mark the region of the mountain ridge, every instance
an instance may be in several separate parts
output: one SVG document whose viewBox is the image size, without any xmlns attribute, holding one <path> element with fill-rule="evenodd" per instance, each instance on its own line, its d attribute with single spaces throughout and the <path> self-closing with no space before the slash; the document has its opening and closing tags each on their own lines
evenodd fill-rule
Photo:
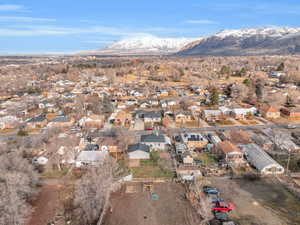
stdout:
<svg viewBox="0 0 300 225">
<path fill-rule="evenodd" d="M 200 42 L 193 42 L 176 53 L 176 55 L 185 56 L 200 55 L 227 56 L 260 55 L 293 54 L 300 53 L 300 28 L 284 27 L 264 27 L 262 28 L 255 28 L 236 30 L 224 30 L 201 40 Z"/>
</svg>

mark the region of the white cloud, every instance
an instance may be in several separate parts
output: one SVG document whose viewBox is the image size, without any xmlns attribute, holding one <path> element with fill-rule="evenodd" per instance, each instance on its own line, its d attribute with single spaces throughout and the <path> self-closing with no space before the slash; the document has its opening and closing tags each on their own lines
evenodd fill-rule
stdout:
<svg viewBox="0 0 300 225">
<path fill-rule="evenodd" d="M 70 27 L 48 26 L 21 26 L 23 27 L 9 28 L 0 28 L 0 37 L 9 36 L 46 36 L 69 35 L 89 33 L 106 35 L 117 36 L 127 36 L 135 34 L 137 35 L 141 33 L 142 32 L 137 32 L 130 30 L 113 27 L 97 26 L 92 27 L 76 28 Z"/>
<path fill-rule="evenodd" d="M 47 18 L 43 18 L 27 17 L 11 16 L 0 16 L 0 22 L 54 22 L 57 20 L 55 19 Z"/>
<path fill-rule="evenodd" d="M 0 5 L 0 11 L 16 11 L 24 9 L 24 6 L 23 5 L 11 4 L 4 4 Z"/>
<path fill-rule="evenodd" d="M 192 24 L 219 24 L 215 21 L 209 20 L 188 20 L 186 21 L 185 22 L 185 23 Z"/>
</svg>

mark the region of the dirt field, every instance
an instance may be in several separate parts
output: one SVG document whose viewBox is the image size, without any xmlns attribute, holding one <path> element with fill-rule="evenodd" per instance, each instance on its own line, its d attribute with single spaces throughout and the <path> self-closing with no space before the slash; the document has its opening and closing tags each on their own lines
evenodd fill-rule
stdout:
<svg viewBox="0 0 300 225">
<path fill-rule="evenodd" d="M 112 212 L 108 214 L 104 224 L 107 225 L 195 225 L 199 224 L 199 219 L 195 212 L 187 200 L 185 200 L 184 194 L 185 192 L 183 187 L 179 184 L 167 183 L 162 184 L 156 184 L 154 188 L 154 193 L 159 195 L 159 200 L 152 200 L 151 197 L 150 192 L 142 192 L 142 184 L 130 185 L 126 188 L 125 186 L 122 191 L 113 195 L 111 200 L 112 202 Z M 125 193 L 125 188 L 129 192 L 137 192 L 135 193 Z"/>
<path fill-rule="evenodd" d="M 59 197 L 59 193 L 61 186 L 62 185 L 57 184 L 57 180 L 50 180 L 46 182 L 45 182 L 41 189 L 41 190 L 36 200 L 33 202 L 34 212 L 33 212 L 29 222 L 28 225 L 46 225 L 53 220 L 57 210 L 60 206 Z"/>
<path fill-rule="evenodd" d="M 228 201 L 233 202 L 238 208 L 230 214 L 231 218 L 243 225 L 300 225 L 300 202 L 292 195 L 275 179 L 251 181 L 241 179 L 239 180 L 232 180 L 225 178 L 210 178 L 211 185 L 215 186 L 221 190 L 221 197 Z"/>
</svg>

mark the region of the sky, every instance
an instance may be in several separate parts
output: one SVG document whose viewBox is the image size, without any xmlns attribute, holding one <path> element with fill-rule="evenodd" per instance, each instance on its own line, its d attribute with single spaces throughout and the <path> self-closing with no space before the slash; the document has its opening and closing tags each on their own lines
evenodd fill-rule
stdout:
<svg viewBox="0 0 300 225">
<path fill-rule="evenodd" d="M 239 29 L 270 26 L 279 26 L 300 27 L 300 0 L 193 0 L 25 0 L 0 0 L 0 54 L 31 53 L 69 53 L 81 51 L 100 49 L 118 40 L 131 37 L 151 35 L 161 37 L 204 37 L 226 29 Z"/>
</svg>

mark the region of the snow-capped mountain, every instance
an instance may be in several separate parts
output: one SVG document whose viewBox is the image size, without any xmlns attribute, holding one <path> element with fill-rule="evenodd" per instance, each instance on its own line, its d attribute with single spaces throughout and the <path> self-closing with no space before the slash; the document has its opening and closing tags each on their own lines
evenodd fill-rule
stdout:
<svg viewBox="0 0 300 225">
<path fill-rule="evenodd" d="M 293 34 L 300 32 L 300 28 L 280 27 L 265 27 L 261 28 L 255 28 L 240 30 L 225 30 L 220 32 L 215 35 L 214 36 L 222 38 L 225 38 L 229 36 L 237 37 L 242 38 L 248 38 L 252 36 L 258 35 L 270 37 L 282 37 L 286 35 Z"/>
<path fill-rule="evenodd" d="M 205 38 L 200 41 L 188 44 L 190 47 L 187 46 L 177 53 L 179 55 L 222 55 L 220 56 L 229 55 L 253 55 L 292 54 L 300 53 L 300 28 L 280 27 L 265 27 L 261 28 L 256 28 L 240 30 L 225 30 L 209 37 Z"/>
<path fill-rule="evenodd" d="M 143 36 L 141 37 L 127 38 L 119 41 L 109 46 L 104 49 L 97 51 L 99 55 L 100 54 L 110 54 L 115 55 L 113 54 L 124 55 L 155 55 L 175 53 L 181 49 L 186 45 L 200 38 L 161 38 L 153 36 Z"/>
</svg>

